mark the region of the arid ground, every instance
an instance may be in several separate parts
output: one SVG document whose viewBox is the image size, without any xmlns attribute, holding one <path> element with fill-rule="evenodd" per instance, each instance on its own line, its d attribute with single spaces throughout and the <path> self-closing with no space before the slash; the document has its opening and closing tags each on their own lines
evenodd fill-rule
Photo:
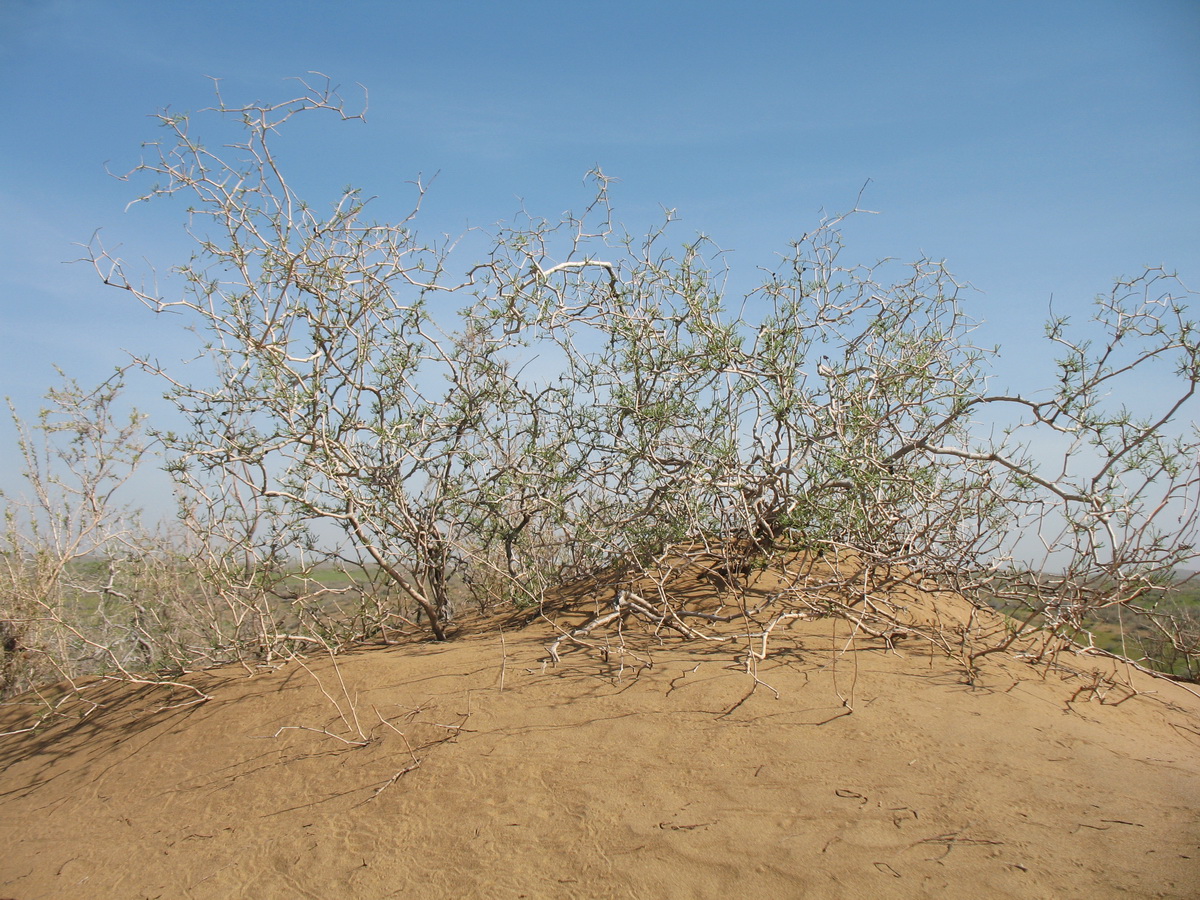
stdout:
<svg viewBox="0 0 1200 900">
<path fill-rule="evenodd" d="M 236 667 L 183 677 L 211 698 L 199 704 L 183 689 L 96 681 L 36 730 L 22 731 L 35 707 L 24 701 L 1 709 L 0 752 L 0 896 L 18 899 L 536 897 L 1075 898 L 1200 897 L 1200 700 L 1195 687 L 1154 678 L 1101 659 L 1068 651 L 1053 665 L 1005 652 L 978 657 L 974 666 L 918 637 L 879 641 L 842 618 L 796 618 L 779 627 L 755 680 L 747 671 L 745 645 L 628 636 L 588 634 L 607 654 L 564 643 L 556 666 L 546 652 L 558 629 L 586 622 L 587 611 L 480 623 L 445 645 L 418 641 L 254 670 Z M 968 614 L 947 594 L 913 599 L 926 617 L 952 621 Z"/>
</svg>

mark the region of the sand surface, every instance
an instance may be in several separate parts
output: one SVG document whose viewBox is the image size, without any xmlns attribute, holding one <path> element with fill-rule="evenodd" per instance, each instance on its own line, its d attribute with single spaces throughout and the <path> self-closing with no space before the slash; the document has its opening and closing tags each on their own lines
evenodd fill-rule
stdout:
<svg viewBox="0 0 1200 900">
<path fill-rule="evenodd" d="M 532 897 L 1074 898 L 1200 896 L 1200 699 L 1180 685 L 1135 674 L 1125 688 L 1094 679 L 1104 662 L 1074 655 L 1054 669 L 994 653 L 970 676 L 960 662 L 917 639 L 890 647 L 852 634 L 842 620 L 796 621 L 752 680 L 733 648 L 666 644 L 634 655 L 567 653 L 556 667 L 545 663 L 553 626 L 542 618 L 524 627 L 484 625 L 456 641 L 368 649 L 253 674 L 234 668 L 186 676 L 212 698 L 203 704 L 162 709 L 187 695 L 160 687 L 97 682 L 56 721 L 0 740 L 0 898 L 234 898 Z M 28 706 L 0 707 L 0 732 L 27 725 Z"/>
</svg>

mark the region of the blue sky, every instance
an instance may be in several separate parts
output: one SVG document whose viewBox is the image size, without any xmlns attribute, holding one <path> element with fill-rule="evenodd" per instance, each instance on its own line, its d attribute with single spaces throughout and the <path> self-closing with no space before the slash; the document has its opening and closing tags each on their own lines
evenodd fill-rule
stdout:
<svg viewBox="0 0 1200 900">
<path fill-rule="evenodd" d="M 287 78 L 315 69 L 330 75 L 353 100 L 361 82 L 370 92 L 369 120 L 310 134 L 283 161 L 295 178 L 319 191 L 353 183 L 379 198 L 376 215 L 405 210 L 416 175 L 438 173 L 417 228 L 433 235 L 510 218 L 520 203 L 549 218 L 587 199 L 582 177 L 595 164 L 621 180 L 614 194 L 618 216 L 634 230 L 653 222 L 661 206 L 679 210 L 678 241 L 703 231 L 728 251 L 736 287 L 828 212 L 848 209 L 868 179 L 863 205 L 881 215 L 856 218 L 846 228 L 849 259 L 930 254 L 978 289 L 969 308 L 986 323 L 982 339 L 1006 349 L 1000 377 L 1018 379 L 1042 354 L 1035 343 L 1052 294 L 1056 311 L 1081 313 L 1115 276 L 1163 263 L 1200 288 L 1200 4 L 1197 0 L 781 3 L 613 2 L 178 2 L 174 0 L 0 0 L 0 74 L 8 87 L 0 146 L 0 390 L 31 416 L 57 364 L 84 381 L 95 381 L 124 360 L 122 348 L 181 354 L 186 341 L 119 292 L 103 288 L 86 265 L 65 265 L 97 228 L 127 256 L 165 269 L 183 260 L 179 207 L 125 207 L 135 189 L 104 174 L 136 164 L 140 143 L 157 135 L 148 115 L 165 106 L 190 111 L 210 104 L 212 75 L 232 102 L 289 97 Z M 0 425 L 0 483 L 9 484 L 15 461 L 8 424 Z M 153 385 L 132 392 L 153 410 Z"/>
</svg>

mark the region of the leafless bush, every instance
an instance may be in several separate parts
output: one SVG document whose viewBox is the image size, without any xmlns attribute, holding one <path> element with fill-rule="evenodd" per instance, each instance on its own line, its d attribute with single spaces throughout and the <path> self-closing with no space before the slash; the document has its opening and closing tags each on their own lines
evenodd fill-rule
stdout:
<svg viewBox="0 0 1200 900">
<path fill-rule="evenodd" d="M 30 427 L 14 412 L 27 491 L 18 497 L 0 495 L 5 519 L 0 587 L 0 674 L 0 696 L 14 693 L 46 681 L 115 672 L 127 674 L 174 667 L 179 659 L 192 656 L 190 649 L 178 646 L 176 621 L 185 607 L 174 604 L 165 587 L 178 587 L 176 554 L 143 527 L 139 511 L 119 502 L 119 494 L 147 452 L 137 411 L 122 417 L 117 410 L 124 374 L 119 373 L 98 387 L 87 391 L 70 379 L 50 390 L 36 424 Z"/>
<path fill-rule="evenodd" d="M 311 579 L 311 565 L 276 533 L 274 558 L 263 556 L 261 539 L 246 553 L 245 522 L 225 504 L 203 506 L 194 495 L 182 498 L 179 520 L 171 527 L 146 525 L 140 512 L 120 499 L 148 453 L 140 413 L 121 411 L 122 372 L 90 391 L 69 379 L 49 391 L 36 423 L 29 425 L 14 411 L 26 489 L 21 494 L 0 496 L 4 519 L 0 557 L 0 698 L 52 681 L 76 682 L 91 675 L 166 681 L 189 669 L 238 660 L 265 662 L 303 647 L 353 639 L 345 608 L 337 609 L 337 625 L 322 631 L 321 617 L 338 606 L 332 600 L 356 593 L 352 584 L 331 586 Z M 278 521 L 262 527 L 278 532 Z"/>
</svg>

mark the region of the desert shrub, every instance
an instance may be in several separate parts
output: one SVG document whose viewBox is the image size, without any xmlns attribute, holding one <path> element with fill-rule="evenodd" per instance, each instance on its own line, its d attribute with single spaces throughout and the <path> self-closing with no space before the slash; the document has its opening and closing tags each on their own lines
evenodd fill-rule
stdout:
<svg viewBox="0 0 1200 900">
<path fill-rule="evenodd" d="M 99 676 L 167 679 L 189 669 L 237 660 L 263 662 L 326 642 L 335 645 L 373 635 L 390 623 L 377 609 L 369 610 L 370 627 L 363 625 L 367 577 L 329 578 L 338 571 L 327 565 L 320 579 L 293 531 L 281 529 L 279 521 L 247 521 L 248 505 L 235 503 L 228 494 L 180 495 L 178 519 L 169 526 L 146 524 L 140 511 L 120 499 L 148 455 L 143 415 L 122 408 L 124 371 L 89 390 L 68 378 L 47 393 L 45 406 L 31 425 L 14 412 L 26 490 L 17 494 L 0 494 L 5 526 L 0 536 L 0 697 L 12 696 L 45 683 Z M 262 530 L 255 541 L 246 541 L 246 532 Z"/>
<path fill-rule="evenodd" d="M 450 635 L 460 584 L 485 608 L 490 601 L 536 606 L 556 584 L 587 577 L 628 584 L 685 551 L 728 557 L 726 571 L 744 571 L 747 559 L 787 548 L 819 554 L 851 551 L 874 571 L 899 565 L 979 600 L 997 599 L 1021 610 L 1013 634 L 1034 627 L 1065 635 L 1087 612 L 1142 602 L 1162 590 L 1163 576 L 1193 560 L 1199 439 L 1185 419 L 1200 370 L 1196 330 L 1187 316 L 1188 291 L 1167 271 L 1147 270 L 1098 297 L 1092 322 L 1053 318 L 1044 335 L 1057 356 L 1057 379 L 1042 392 L 994 392 L 990 378 L 997 351 L 975 345 L 963 290 L 941 261 L 863 266 L 844 262 L 840 216 L 798 239 L 747 297 L 727 298 L 720 252 L 704 237 L 675 245 L 671 217 L 645 235 L 628 235 L 615 220 L 609 179 L 596 170 L 587 207 L 553 222 L 525 214 L 494 232 L 486 254 L 460 263 L 451 244 L 423 241 L 416 229 L 422 186 L 411 214 L 398 223 L 377 222 L 363 193 L 349 188 L 324 205 L 306 201 L 287 180 L 274 142 L 296 116 L 355 120 L 327 83 L 276 105 L 219 105 L 197 117 L 236 125 L 239 138 L 215 151 L 199 142 L 191 116 L 162 112 L 163 138 L 128 178 L 152 180 L 140 200 L 184 200 L 196 254 L 174 270 L 182 288 L 168 297 L 145 288 L 96 242 L 90 256 L 102 278 L 156 310 L 175 309 L 201 333 L 210 373 L 186 376 L 143 357 L 140 367 L 165 378 L 187 428 L 160 436 L 195 536 L 230 562 L 224 601 L 267 653 L 290 633 L 271 602 L 295 565 L 353 570 L 375 599 L 392 590 L 362 634 L 418 618 L 437 640 Z M 625 605 L 620 615 L 662 620 L 675 613 L 665 599 Z M 1157 388 L 1132 408 L 1119 402 L 1149 382 Z"/>
<path fill-rule="evenodd" d="M 155 636 L 158 616 L 168 613 L 145 591 L 159 562 L 136 511 L 113 499 L 136 470 L 146 451 L 139 415 L 135 411 L 122 419 L 115 411 L 123 380 L 121 373 L 89 391 L 68 378 L 49 392 L 35 425 L 28 426 L 13 412 L 28 491 L 17 498 L 0 494 L 4 512 L 3 550 L 0 554 L 0 694 L 13 693 L 43 681 L 115 670 L 144 669 L 161 664 L 164 651 Z"/>
</svg>

